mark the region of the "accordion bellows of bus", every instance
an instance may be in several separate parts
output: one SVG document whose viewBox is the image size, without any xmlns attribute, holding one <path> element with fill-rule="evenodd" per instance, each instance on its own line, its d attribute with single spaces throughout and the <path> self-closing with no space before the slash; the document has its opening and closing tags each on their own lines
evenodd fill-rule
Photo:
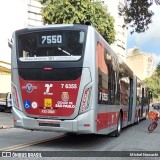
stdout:
<svg viewBox="0 0 160 160">
<path fill-rule="evenodd" d="M 58 24 L 56 25 L 47 25 L 36 27 L 30 27 L 15 31 L 12 36 L 11 44 L 12 54 L 12 92 L 14 105 L 13 108 L 13 119 L 15 127 L 23 128 L 33 130 L 56 131 L 83 133 L 106 134 L 113 132 L 117 137 L 120 133 L 122 128 L 130 124 L 137 123 L 141 119 L 146 117 L 148 113 L 149 102 L 150 98 L 150 90 L 135 76 L 133 72 L 111 48 L 107 42 L 103 38 L 96 30 L 93 26 L 87 25 Z"/>
</svg>

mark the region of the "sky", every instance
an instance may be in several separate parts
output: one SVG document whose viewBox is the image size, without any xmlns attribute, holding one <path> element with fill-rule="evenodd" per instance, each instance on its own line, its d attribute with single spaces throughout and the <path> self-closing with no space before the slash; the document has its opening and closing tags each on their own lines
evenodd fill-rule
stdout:
<svg viewBox="0 0 160 160">
<path fill-rule="evenodd" d="M 143 33 L 133 33 L 131 36 L 130 31 L 129 29 L 128 31 L 128 35 L 127 48 L 138 48 L 141 50 L 139 51 L 150 53 L 154 55 L 154 59 L 155 63 L 156 63 L 160 62 L 160 6 L 154 5 L 151 8 L 154 13 L 154 15 L 152 19 L 152 23 L 149 25 L 149 29 Z"/>
<path fill-rule="evenodd" d="M 11 39 L 12 32 L 15 30 L 22 28 L 26 26 L 26 22 L 27 16 L 25 11 L 26 9 L 26 5 L 25 7 L 24 2 L 25 0 L 2 0 L 0 3 L 0 18 L 1 22 L 0 39 L 0 60 L 10 62 L 11 52 L 10 48 L 8 46 L 8 39 Z M 153 5 L 151 9 L 155 14 L 153 17 L 153 22 L 149 25 L 149 29 L 144 33 L 140 33 L 140 34 L 135 33 L 131 35 L 129 30 L 128 32 L 128 36 L 127 49 L 137 47 L 143 52 L 151 53 L 156 56 L 155 57 L 156 62 L 157 64 L 160 60 L 160 6 Z"/>
</svg>

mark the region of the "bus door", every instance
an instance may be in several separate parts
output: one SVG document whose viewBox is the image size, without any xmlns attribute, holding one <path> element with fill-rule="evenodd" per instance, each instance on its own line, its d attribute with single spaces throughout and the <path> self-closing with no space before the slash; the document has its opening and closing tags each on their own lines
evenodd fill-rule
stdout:
<svg viewBox="0 0 160 160">
<path fill-rule="evenodd" d="M 128 116 L 128 121 L 130 122 L 132 118 L 132 114 L 133 100 L 133 80 L 134 79 L 130 78 L 130 82 L 129 87 L 130 87 L 129 92 L 129 103 Z"/>
<path fill-rule="evenodd" d="M 144 116 L 143 115 L 144 102 L 144 88 L 142 88 L 142 94 L 141 107 L 141 113 L 140 117 Z"/>
</svg>

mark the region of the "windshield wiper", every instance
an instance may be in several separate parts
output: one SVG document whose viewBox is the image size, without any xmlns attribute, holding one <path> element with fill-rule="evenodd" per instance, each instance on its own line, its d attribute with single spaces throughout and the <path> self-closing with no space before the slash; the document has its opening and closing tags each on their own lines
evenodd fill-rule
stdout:
<svg viewBox="0 0 160 160">
<path fill-rule="evenodd" d="M 71 56 L 72 55 L 68 52 L 59 47 L 58 46 L 58 50 L 59 50 L 66 54 Z"/>
</svg>

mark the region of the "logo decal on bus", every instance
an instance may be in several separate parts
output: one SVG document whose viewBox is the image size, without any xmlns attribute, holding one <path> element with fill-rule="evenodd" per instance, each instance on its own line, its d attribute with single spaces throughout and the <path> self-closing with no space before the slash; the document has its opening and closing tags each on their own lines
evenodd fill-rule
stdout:
<svg viewBox="0 0 160 160">
<path fill-rule="evenodd" d="M 45 84 L 46 90 L 44 93 L 44 95 L 53 95 L 53 93 L 50 93 L 50 88 L 53 87 L 53 84 Z"/>
<path fill-rule="evenodd" d="M 69 98 L 69 96 L 68 92 L 62 92 L 61 98 L 63 102 L 68 102 Z"/>
<path fill-rule="evenodd" d="M 25 100 L 24 103 L 24 108 L 26 109 L 30 109 L 31 107 L 31 101 L 27 100 Z"/>
<path fill-rule="evenodd" d="M 73 102 L 66 102 L 62 101 L 64 102 L 60 101 L 57 101 L 57 103 L 55 105 L 56 108 L 66 108 L 70 109 L 71 107 L 71 109 L 75 108 L 75 104 L 74 106 Z"/>
<path fill-rule="evenodd" d="M 33 109 L 36 109 L 38 105 L 37 102 L 32 102 L 31 106 L 32 106 Z"/>
<path fill-rule="evenodd" d="M 48 108 L 46 107 L 52 108 L 52 99 L 46 98 L 44 100 L 44 108 Z"/>
<path fill-rule="evenodd" d="M 33 85 L 29 83 L 25 86 L 22 86 L 22 89 L 26 89 L 27 92 L 30 93 L 35 89 L 37 89 L 37 86 L 33 86 Z"/>
</svg>

